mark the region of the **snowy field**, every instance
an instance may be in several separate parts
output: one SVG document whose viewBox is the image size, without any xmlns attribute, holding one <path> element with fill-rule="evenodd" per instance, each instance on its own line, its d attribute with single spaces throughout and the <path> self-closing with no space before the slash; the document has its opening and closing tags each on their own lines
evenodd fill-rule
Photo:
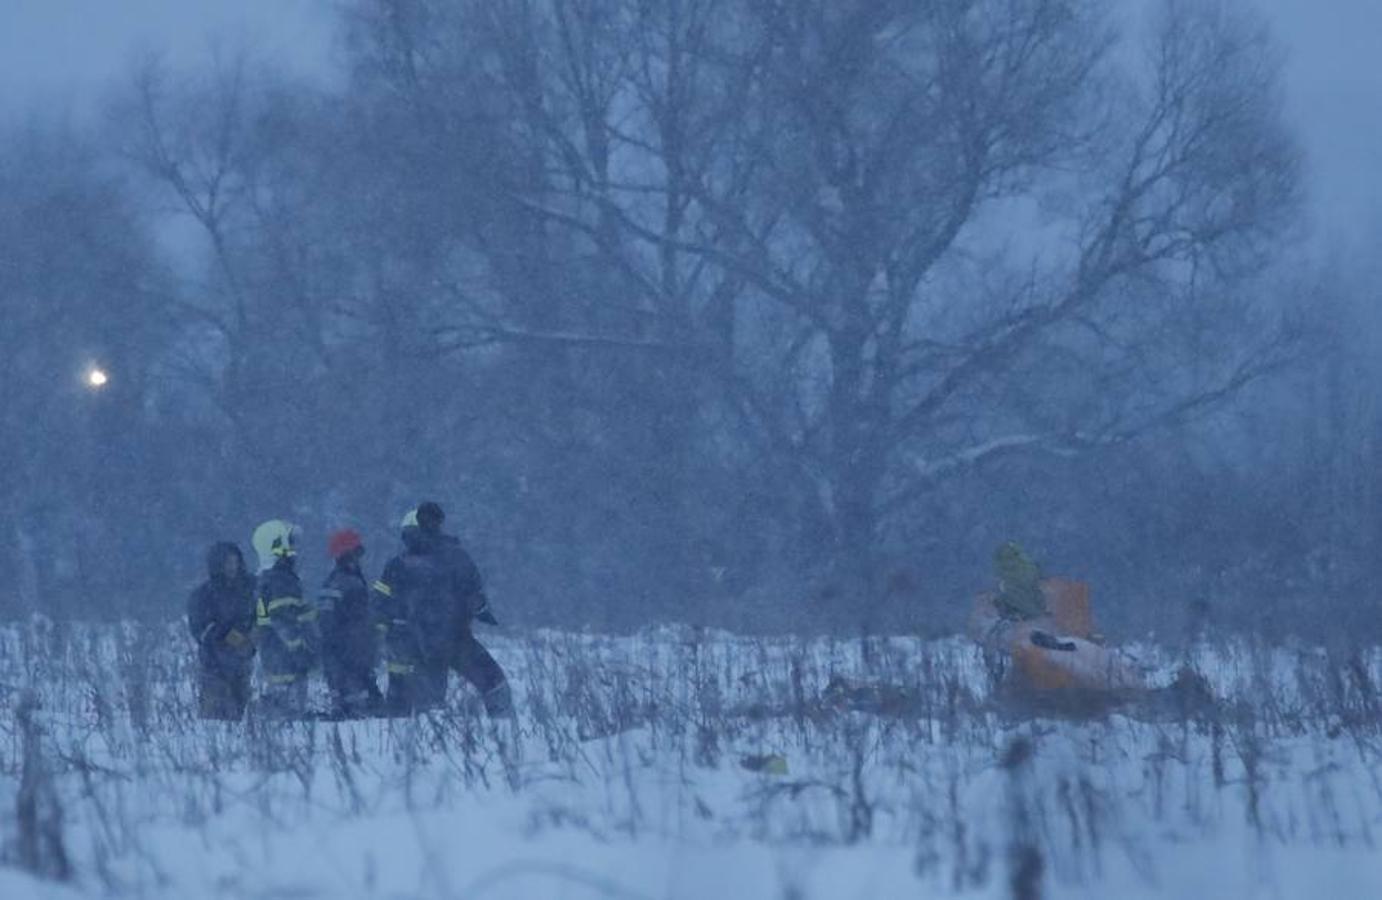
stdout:
<svg viewBox="0 0 1382 900">
<path fill-rule="evenodd" d="M 506 767 L 491 726 L 459 682 L 446 714 L 394 721 L 212 724 L 194 718 L 190 643 L 178 629 L 68 628 L 37 622 L 0 631 L 0 897 L 523 898 L 1209 897 L 1382 897 L 1382 697 L 1382 657 L 1234 644 L 1180 652 L 1137 647 L 1136 658 L 1157 685 L 1188 664 L 1212 685 L 1215 702 L 1182 706 L 1173 695 L 1094 715 L 1031 709 L 995 686 L 998 673 L 967 641 L 895 638 L 846 641 L 763 639 L 671 628 L 620 638 L 549 632 L 485 637 L 515 682 L 522 758 Z"/>
</svg>

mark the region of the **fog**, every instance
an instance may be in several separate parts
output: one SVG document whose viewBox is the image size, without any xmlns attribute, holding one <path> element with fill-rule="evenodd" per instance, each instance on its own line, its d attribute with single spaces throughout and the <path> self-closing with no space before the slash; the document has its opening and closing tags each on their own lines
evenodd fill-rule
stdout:
<svg viewBox="0 0 1382 900">
<path fill-rule="evenodd" d="M 1374 2 L 1283 0 L 259 0 L 0 0 L 0 572 L 0 894 L 20 896 L 1038 896 L 1375 895 L 1382 624 L 1375 587 L 1382 579 L 1382 291 L 1382 69 L 1374 60 L 1382 13 Z"/>
<path fill-rule="evenodd" d="M 324 0 L 124 0 L 117 4 L 62 0 L 8 0 L 0 33 L 0 109 L 8 114 L 53 105 L 87 110 L 109 83 L 119 78 L 135 52 L 154 49 L 193 66 L 218 43 L 237 42 L 251 45 L 262 58 L 318 80 L 329 80 L 337 71 L 338 51 L 330 1 Z M 1310 207 L 1318 229 L 1337 240 L 1375 223 L 1382 190 L 1382 125 L 1375 114 L 1382 78 L 1375 63 L 1374 33 L 1382 26 L 1382 14 L 1371 0 L 1336 0 L 1325 5 L 1304 0 L 1262 0 L 1255 5 L 1272 26 L 1276 40 L 1284 50 L 1288 112 L 1309 155 Z M 1144 0 L 1128 6 L 1148 8 Z"/>
<path fill-rule="evenodd" d="M 7 609 L 153 616 L 197 576 L 201 546 L 279 515 L 301 521 L 314 542 L 341 523 L 365 529 L 383 559 L 399 515 L 424 496 L 441 500 L 518 621 L 625 626 L 668 618 L 756 627 L 953 629 L 997 542 L 1017 538 L 1054 570 L 1090 578 L 1107 617 L 1136 629 L 1171 627 L 1207 605 L 1237 625 L 1326 604 L 1349 616 L 1371 575 L 1373 396 L 1366 378 L 1374 333 L 1366 255 L 1382 174 L 1364 5 L 1271 4 L 1189 16 L 1190 35 L 1223 31 L 1238 58 L 1217 61 L 1226 89 L 1195 101 L 1251 109 L 1174 172 L 1138 158 L 1136 115 L 1155 116 L 1153 43 L 1180 40 L 1151 3 L 1126 20 L 1084 3 L 1066 31 L 1045 33 L 1054 67 L 1080 27 L 1096 49 L 988 115 L 1024 125 L 1009 138 L 1000 128 L 968 196 L 963 164 L 917 112 L 881 107 L 922 139 L 913 162 L 866 155 L 895 152 L 870 123 L 821 119 L 836 100 L 762 82 L 764 106 L 727 125 L 722 93 L 758 88 L 722 66 L 677 83 L 682 46 L 640 43 L 639 29 L 689 29 L 690 56 L 716 41 L 698 20 L 601 19 L 541 24 L 421 5 L 168 3 L 19 3 L 6 6 L 0 43 L 10 125 L 3 169 L 11 219 L 6 290 L 6 477 L 0 552 L 17 577 Z M 1107 221 L 1121 155 L 1153 180 L 1133 201 L 1163 204 L 1124 224 Z M 924 30 L 900 22 L 889 36 L 899 79 L 931 53 Z M 725 25 L 723 53 L 749 53 L 755 27 L 787 28 L 810 49 L 814 22 Z M 839 85 L 839 104 L 891 86 L 839 79 L 824 56 L 816 92 Z M 1138 259 L 1096 245 L 1101 215 L 1106 239 L 1137 241 Z M 99 392 L 78 383 L 98 363 L 112 378 Z M 572 34 L 593 43 L 561 68 Z"/>
</svg>

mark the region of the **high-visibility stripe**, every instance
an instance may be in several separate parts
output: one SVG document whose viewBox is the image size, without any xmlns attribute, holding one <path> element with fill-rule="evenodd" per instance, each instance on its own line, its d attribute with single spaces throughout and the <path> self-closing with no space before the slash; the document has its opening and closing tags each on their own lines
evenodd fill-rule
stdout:
<svg viewBox="0 0 1382 900">
<path fill-rule="evenodd" d="M 306 645 L 305 639 L 298 638 L 296 639 L 283 639 L 283 643 L 286 648 L 290 650 L 298 650 Z"/>
<path fill-rule="evenodd" d="M 384 596 L 392 597 L 393 593 L 391 586 L 381 580 L 377 580 L 372 584 L 373 589 Z"/>
<path fill-rule="evenodd" d="M 300 597 L 280 597 L 268 602 L 267 607 L 267 612 L 271 613 L 281 608 L 297 606 L 308 606 L 307 601 Z"/>
<path fill-rule="evenodd" d="M 342 591 L 336 589 L 324 588 L 318 592 L 318 596 L 324 598 L 340 599 L 344 596 Z"/>
<path fill-rule="evenodd" d="M 298 618 L 298 622 L 315 622 L 318 618 L 318 611 L 315 609 L 311 609 L 300 614 Z"/>
<path fill-rule="evenodd" d="M 411 674 L 415 672 L 415 667 L 409 664 L 394 662 L 389 662 L 386 667 L 386 671 L 390 674 Z"/>
</svg>

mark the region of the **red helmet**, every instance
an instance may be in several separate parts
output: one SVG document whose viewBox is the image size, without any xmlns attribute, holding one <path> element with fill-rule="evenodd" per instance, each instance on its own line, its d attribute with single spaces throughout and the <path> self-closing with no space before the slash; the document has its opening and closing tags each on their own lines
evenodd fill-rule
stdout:
<svg viewBox="0 0 1382 900">
<path fill-rule="evenodd" d="M 335 531 L 328 538 L 328 551 L 331 559 L 337 559 L 363 546 L 362 539 L 357 531 L 348 528 Z"/>
</svg>

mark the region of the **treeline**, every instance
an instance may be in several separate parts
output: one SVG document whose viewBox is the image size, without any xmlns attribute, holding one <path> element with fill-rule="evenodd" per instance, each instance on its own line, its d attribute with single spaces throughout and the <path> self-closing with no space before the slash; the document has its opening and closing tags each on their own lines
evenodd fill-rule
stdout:
<svg viewBox="0 0 1382 900">
<path fill-rule="evenodd" d="M 328 86 L 299 82 L 234 52 L 178 72 L 151 58 L 131 68 L 93 129 L 27 123 L 0 144 L 0 563 L 12 578 L 0 601 L 10 614 L 159 616 L 177 612 L 206 542 L 285 516 L 320 538 L 338 523 L 362 528 L 380 564 L 402 513 L 421 498 L 439 499 L 489 577 L 499 612 L 510 621 L 619 627 L 672 618 L 747 627 L 952 628 L 999 540 L 1015 536 L 1055 569 L 1090 577 L 1110 624 L 1170 629 L 1352 590 L 1375 572 L 1369 455 L 1372 395 L 1326 327 L 1345 318 L 1292 315 L 1349 294 L 1286 262 L 1301 244 L 1299 150 L 1281 115 L 1278 56 L 1263 26 L 1233 4 L 1167 1 L 1147 21 L 1124 22 L 1095 0 L 459 0 L 353 0 L 338 9 L 342 69 Z M 93 392 L 79 378 L 91 362 L 110 370 L 109 386 Z"/>
</svg>

